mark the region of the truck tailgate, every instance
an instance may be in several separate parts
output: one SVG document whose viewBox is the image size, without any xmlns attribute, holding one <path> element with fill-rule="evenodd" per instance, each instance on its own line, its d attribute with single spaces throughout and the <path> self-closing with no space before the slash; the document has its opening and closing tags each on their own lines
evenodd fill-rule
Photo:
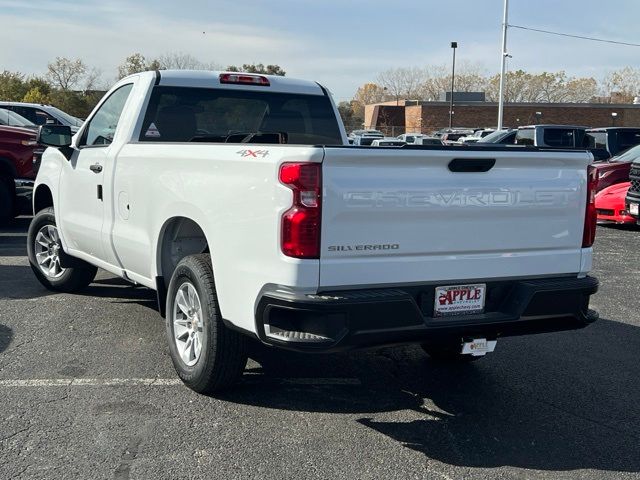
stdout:
<svg viewBox="0 0 640 480">
<path fill-rule="evenodd" d="M 323 190 L 320 288 L 363 285 L 381 285 L 563 274 L 579 272 L 587 187 L 587 166 L 592 159 L 587 152 L 568 152 L 501 149 L 438 149 L 330 148 L 325 149 L 323 164 Z"/>
</svg>

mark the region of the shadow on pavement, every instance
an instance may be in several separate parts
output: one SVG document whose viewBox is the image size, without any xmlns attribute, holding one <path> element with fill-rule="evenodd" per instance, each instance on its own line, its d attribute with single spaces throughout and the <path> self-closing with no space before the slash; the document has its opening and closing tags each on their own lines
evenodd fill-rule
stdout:
<svg viewBox="0 0 640 480">
<path fill-rule="evenodd" d="M 431 458 L 451 465 L 488 468 L 504 466 L 543 470 L 597 469 L 611 471 L 640 472 L 637 425 L 640 421 L 640 379 L 637 353 L 640 349 L 639 327 L 608 320 L 601 320 L 583 331 L 503 340 L 502 349 L 475 364 L 445 365 L 433 362 L 415 346 L 329 356 L 311 356 L 254 348 L 252 355 L 262 362 L 262 368 L 254 371 L 263 375 L 244 375 L 245 384 L 220 399 L 267 408 L 306 412 L 347 413 L 361 424 Z M 281 384 L 273 380 L 290 377 L 323 378 L 337 376 L 358 378 L 362 385 Z M 262 376 L 262 382 L 246 380 Z"/>
<path fill-rule="evenodd" d="M 98 278 L 84 290 L 72 295 L 118 299 L 120 303 L 135 303 L 157 311 L 156 295 L 154 291 L 143 287 L 135 287 L 130 283 L 117 277 L 107 278 L 99 278 L 104 276 L 105 272 L 100 272 Z M 46 289 L 36 278 L 29 266 L 0 265 L 0 299 L 33 299 L 56 294 L 58 293 Z"/>
<path fill-rule="evenodd" d="M 27 232 L 31 219 L 30 217 L 19 217 L 8 224 L 0 225 L 0 256 L 8 257 L 25 256 L 27 255 L 26 245 L 27 241 Z"/>
<path fill-rule="evenodd" d="M 0 324 L 0 353 L 7 349 L 11 342 L 13 337 L 13 333 L 12 329 L 5 325 Z"/>
</svg>

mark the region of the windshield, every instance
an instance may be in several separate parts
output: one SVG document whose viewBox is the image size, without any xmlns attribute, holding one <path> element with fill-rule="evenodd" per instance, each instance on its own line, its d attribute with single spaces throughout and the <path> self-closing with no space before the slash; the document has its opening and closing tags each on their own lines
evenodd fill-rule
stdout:
<svg viewBox="0 0 640 480">
<path fill-rule="evenodd" d="M 11 126 L 32 127 L 37 126 L 32 122 L 18 114 L 9 110 L 0 108 L 0 124 L 3 125 Z"/>
<path fill-rule="evenodd" d="M 498 130 L 491 133 L 490 133 L 479 140 L 478 143 L 493 143 L 500 140 L 505 134 L 509 132 L 508 130 Z"/>
<path fill-rule="evenodd" d="M 640 144 L 634 147 L 627 150 L 623 153 L 617 156 L 610 159 L 609 161 L 613 163 L 617 163 L 632 162 L 640 157 Z"/>
<path fill-rule="evenodd" d="M 156 86 L 153 90 L 140 135 L 140 141 L 181 142 L 194 141 L 228 143 L 282 143 L 307 145 L 324 144 L 343 144 L 338 124 L 329 97 L 322 95 L 313 95 L 278 93 L 265 90 L 258 91 L 205 88 L 171 87 Z"/>
<path fill-rule="evenodd" d="M 56 116 L 63 120 L 70 125 L 75 126 L 81 126 L 83 122 L 82 120 L 76 117 L 72 116 L 61 110 L 55 107 L 50 107 L 47 109 Z"/>
</svg>

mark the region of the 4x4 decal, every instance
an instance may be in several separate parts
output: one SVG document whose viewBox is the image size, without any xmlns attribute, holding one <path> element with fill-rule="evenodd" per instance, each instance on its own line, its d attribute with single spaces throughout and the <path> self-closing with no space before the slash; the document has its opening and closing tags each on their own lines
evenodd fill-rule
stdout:
<svg viewBox="0 0 640 480">
<path fill-rule="evenodd" d="M 268 156 L 269 152 L 268 150 L 251 150 L 247 149 L 245 150 L 241 150 L 237 152 L 236 153 L 240 155 L 242 157 L 253 157 L 257 158 L 259 157 L 263 158 L 267 156 Z"/>
</svg>

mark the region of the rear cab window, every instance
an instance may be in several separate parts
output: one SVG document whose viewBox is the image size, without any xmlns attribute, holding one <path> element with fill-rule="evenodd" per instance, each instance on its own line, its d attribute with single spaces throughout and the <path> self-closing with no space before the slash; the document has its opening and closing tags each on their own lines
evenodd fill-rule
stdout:
<svg viewBox="0 0 640 480">
<path fill-rule="evenodd" d="M 545 146 L 563 148 L 571 148 L 575 147 L 575 132 L 573 129 L 551 128 L 543 128 L 543 142 Z"/>
<path fill-rule="evenodd" d="M 264 92 L 218 88 L 203 88 L 155 86 L 152 92 L 139 137 L 140 142 L 202 142 L 225 143 L 281 143 L 307 145 L 328 144 L 342 144 L 342 138 L 332 104 L 327 96 Z"/>
<path fill-rule="evenodd" d="M 620 151 L 628 150 L 627 149 L 636 145 L 640 144 L 640 130 L 632 130 L 628 131 L 620 131 L 617 133 L 618 149 Z"/>
<path fill-rule="evenodd" d="M 532 128 L 525 129 L 519 129 L 516 134 L 515 143 L 519 145 L 528 145 L 533 146 L 535 143 L 535 130 Z"/>
<path fill-rule="evenodd" d="M 607 149 L 607 132 L 586 132 L 585 137 L 585 144 L 586 148 L 597 149 Z"/>
</svg>

